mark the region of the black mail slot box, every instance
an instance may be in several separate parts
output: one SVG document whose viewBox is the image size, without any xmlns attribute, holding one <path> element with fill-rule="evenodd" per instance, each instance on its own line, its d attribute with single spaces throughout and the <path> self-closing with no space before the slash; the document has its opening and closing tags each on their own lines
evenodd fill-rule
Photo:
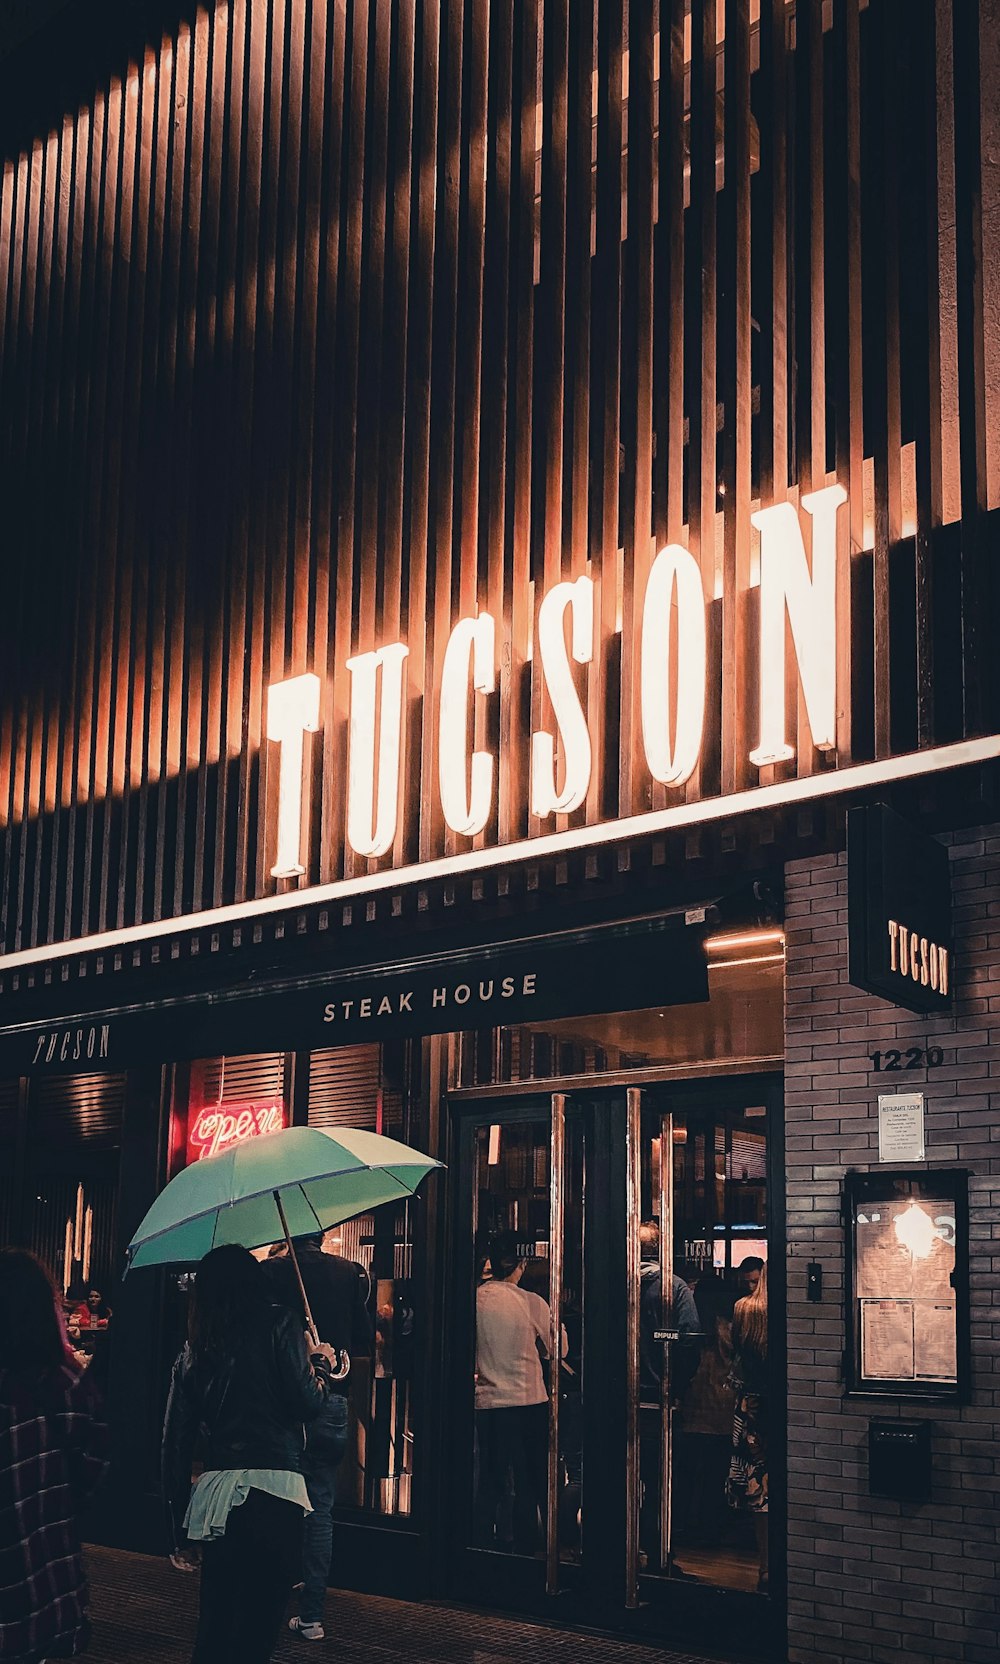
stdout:
<svg viewBox="0 0 1000 1664">
<path fill-rule="evenodd" d="M 872 1420 L 869 1424 L 869 1491 L 873 1495 L 917 1502 L 929 1500 L 931 1495 L 931 1436 L 933 1423 L 928 1420 Z"/>
</svg>

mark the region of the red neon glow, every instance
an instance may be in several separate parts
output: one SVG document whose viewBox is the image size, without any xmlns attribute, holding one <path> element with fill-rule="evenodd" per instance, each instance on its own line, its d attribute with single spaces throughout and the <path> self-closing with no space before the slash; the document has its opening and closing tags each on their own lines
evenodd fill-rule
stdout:
<svg viewBox="0 0 1000 1664">
<path fill-rule="evenodd" d="M 211 1105 L 191 1110 L 187 1141 L 187 1164 L 219 1154 L 237 1144 L 281 1130 L 288 1124 L 285 1105 L 282 1099 L 273 1099 Z"/>
</svg>

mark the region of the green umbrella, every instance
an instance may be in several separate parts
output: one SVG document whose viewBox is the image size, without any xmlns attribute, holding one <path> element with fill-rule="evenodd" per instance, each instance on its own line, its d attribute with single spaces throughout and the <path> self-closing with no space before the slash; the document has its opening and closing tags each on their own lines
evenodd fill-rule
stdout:
<svg viewBox="0 0 1000 1664">
<path fill-rule="evenodd" d="M 235 1243 L 251 1249 L 285 1238 L 291 1251 L 291 1238 L 325 1229 L 386 1203 L 408 1199 L 428 1172 L 443 1165 L 397 1141 L 363 1130 L 296 1127 L 247 1140 L 228 1150 L 188 1166 L 167 1185 L 150 1208 L 127 1249 L 127 1272 L 144 1266 L 194 1264 L 216 1246 Z M 300 1275 L 299 1282 L 310 1328 L 314 1328 Z"/>
</svg>

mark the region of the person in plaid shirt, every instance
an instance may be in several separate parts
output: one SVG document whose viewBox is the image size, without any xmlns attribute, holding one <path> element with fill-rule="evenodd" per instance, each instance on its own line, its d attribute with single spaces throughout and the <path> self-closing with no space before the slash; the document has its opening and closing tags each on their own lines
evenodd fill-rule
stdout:
<svg viewBox="0 0 1000 1664">
<path fill-rule="evenodd" d="M 51 1278 L 39 1261 L 25 1251 L 0 1251 L 0 1659 L 5 1664 L 40 1664 L 43 1660 L 78 1656 L 89 1644 L 88 1587 L 83 1565 L 77 1516 L 105 1472 L 107 1432 L 93 1389 L 67 1345 Z"/>
</svg>

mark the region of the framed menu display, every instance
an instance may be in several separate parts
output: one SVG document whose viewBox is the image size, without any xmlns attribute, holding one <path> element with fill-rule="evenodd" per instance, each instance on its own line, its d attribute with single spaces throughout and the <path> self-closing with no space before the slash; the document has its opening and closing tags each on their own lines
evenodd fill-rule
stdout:
<svg viewBox="0 0 1000 1664">
<path fill-rule="evenodd" d="M 968 1380 L 968 1174 L 957 1169 L 888 1171 L 846 1174 L 844 1200 L 847 1258 L 845 1283 L 847 1298 L 845 1378 L 849 1393 L 944 1399 L 965 1398 Z"/>
</svg>

